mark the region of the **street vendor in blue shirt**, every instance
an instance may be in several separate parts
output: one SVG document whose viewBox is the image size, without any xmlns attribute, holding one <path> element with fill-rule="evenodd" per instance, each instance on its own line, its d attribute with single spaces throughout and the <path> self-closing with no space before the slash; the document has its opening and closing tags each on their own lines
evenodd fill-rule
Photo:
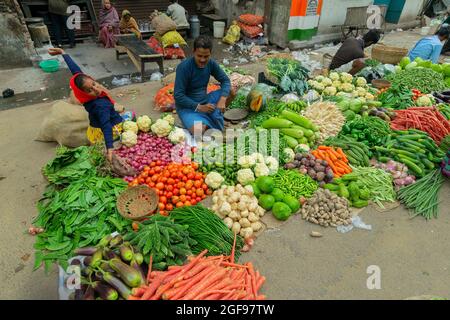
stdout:
<svg viewBox="0 0 450 320">
<path fill-rule="evenodd" d="M 224 130 L 224 120 L 223 115 L 226 106 L 231 100 L 230 95 L 231 87 L 231 83 L 229 78 L 216 61 L 210 58 L 212 51 L 212 42 L 208 37 L 200 36 L 194 40 L 194 47 L 193 56 L 179 64 L 176 70 L 176 78 L 175 82 L 174 95 L 177 113 L 184 127 L 189 130 L 192 134 L 206 131 L 208 129 Z M 211 76 L 213 76 L 216 80 L 220 82 L 221 88 L 207 94 L 207 87 Z"/>
<path fill-rule="evenodd" d="M 412 61 L 418 57 L 422 58 L 424 60 L 429 60 L 434 63 L 438 63 L 441 52 L 443 47 L 443 43 L 449 38 L 449 27 L 443 27 L 434 35 L 425 37 L 418 41 L 414 47 L 409 53 L 409 57 L 411 61 Z"/>
</svg>

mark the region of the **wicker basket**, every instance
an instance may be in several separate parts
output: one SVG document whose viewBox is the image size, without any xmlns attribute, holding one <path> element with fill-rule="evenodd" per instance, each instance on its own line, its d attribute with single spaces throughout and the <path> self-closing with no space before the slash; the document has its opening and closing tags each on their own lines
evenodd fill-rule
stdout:
<svg viewBox="0 0 450 320">
<path fill-rule="evenodd" d="M 408 49 L 404 48 L 388 46 L 382 44 L 378 44 L 373 47 L 372 52 L 372 59 L 374 59 L 379 61 L 385 64 L 398 64 L 402 58 L 406 56 L 408 53 Z"/>
<path fill-rule="evenodd" d="M 153 214 L 158 205 L 159 198 L 155 190 L 144 185 L 132 187 L 126 190 L 118 197 L 117 202 L 117 208 L 120 214 L 125 218 L 134 220 L 138 220 L 146 216 Z"/>
</svg>

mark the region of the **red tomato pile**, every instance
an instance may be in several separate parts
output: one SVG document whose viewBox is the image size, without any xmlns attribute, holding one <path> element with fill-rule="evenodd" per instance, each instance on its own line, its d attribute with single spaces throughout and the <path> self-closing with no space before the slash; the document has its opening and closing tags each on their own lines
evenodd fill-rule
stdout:
<svg viewBox="0 0 450 320">
<path fill-rule="evenodd" d="M 129 186 L 146 185 L 157 190 L 159 197 L 159 210 L 161 215 L 168 215 L 170 211 L 177 207 L 194 205 L 206 198 L 206 196 L 213 193 L 204 182 L 206 174 L 196 171 L 199 167 L 197 163 L 186 164 L 172 163 L 165 167 L 161 167 L 161 161 L 156 161 L 145 167 L 139 176 L 129 183 Z"/>
</svg>

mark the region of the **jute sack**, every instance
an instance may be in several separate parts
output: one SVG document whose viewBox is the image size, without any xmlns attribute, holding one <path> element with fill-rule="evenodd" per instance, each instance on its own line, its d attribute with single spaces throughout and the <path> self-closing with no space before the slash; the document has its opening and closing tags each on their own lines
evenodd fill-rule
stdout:
<svg viewBox="0 0 450 320">
<path fill-rule="evenodd" d="M 175 22 L 169 17 L 165 14 L 160 14 L 151 20 L 151 24 L 154 30 L 155 30 L 155 34 L 157 37 L 161 37 L 170 31 L 175 31 L 177 26 Z"/>
<path fill-rule="evenodd" d="M 88 114 L 82 105 L 71 104 L 64 101 L 58 101 L 51 107 L 51 111 L 44 120 L 40 130 L 35 140 L 46 142 L 57 142 L 62 145 L 70 147 L 78 147 L 84 145 L 89 145 L 86 133 L 89 123 Z"/>
</svg>

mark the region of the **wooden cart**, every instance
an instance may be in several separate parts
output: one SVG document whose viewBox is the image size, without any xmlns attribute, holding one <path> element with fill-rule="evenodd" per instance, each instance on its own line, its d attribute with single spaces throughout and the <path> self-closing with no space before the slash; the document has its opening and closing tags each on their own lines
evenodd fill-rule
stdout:
<svg viewBox="0 0 450 320">
<path fill-rule="evenodd" d="M 368 6 L 363 6 L 361 7 L 353 7 L 347 8 L 346 18 L 344 24 L 340 26 L 342 34 L 342 41 L 350 37 L 355 37 L 355 38 L 364 33 L 368 30 L 368 21 L 371 15 L 367 13 Z M 379 5 L 381 16 L 381 24 L 379 30 L 381 30 L 383 35 L 385 33 L 386 27 L 385 17 L 387 9 L 387 6 L 383 5 Z M 333 27 L 338 27 L 337 25 Z"/>
</svg>

